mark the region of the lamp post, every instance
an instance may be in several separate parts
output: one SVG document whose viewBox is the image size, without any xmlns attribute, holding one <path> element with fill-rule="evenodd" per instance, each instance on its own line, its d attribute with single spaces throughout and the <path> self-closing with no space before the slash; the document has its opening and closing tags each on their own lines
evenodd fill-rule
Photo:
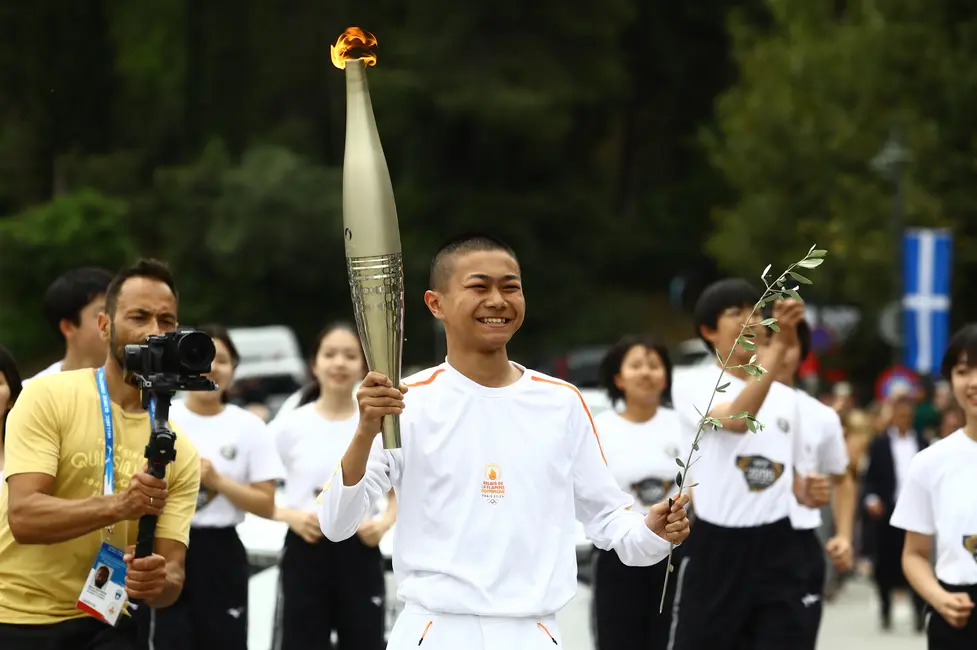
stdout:
<svg viewBox="0 0 977 650">
<path fill-rule="evenodd" d="M 891 288 L 893 301 L 901 325 L 903 284 L 902 275 L 902 237 L 905 224 L 905 217 L 903 193 L 903 170 L 912 160 L 911 152 L 904 146 L 900 131 L 894 128 L 883 148 L 871 161 L 872 168 L 892 182 L 893 189 L 891 226 L 893 251 Z M 903 340 L 893 346 L 893 363 L 898 364 L 901 360 Z"/>
</svg>

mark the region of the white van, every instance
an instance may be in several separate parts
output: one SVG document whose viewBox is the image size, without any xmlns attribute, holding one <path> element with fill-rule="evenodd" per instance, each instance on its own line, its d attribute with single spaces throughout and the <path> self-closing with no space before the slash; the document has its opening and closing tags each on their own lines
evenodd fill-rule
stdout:
<svg viewBox="0 0 977 650">
<path fill-rule="evenodd" d="M 308 375 L 307 364 L 294 331 L 285 325 L 229 328 L 229 335 L 240 356 L 240 362 L 235 372 L 234 384 L 231 389 L 232 394 L 245 402 L 263 402 L 273 411 L 290 395 L 300 388 L 307 380 Z"/>
</svg>

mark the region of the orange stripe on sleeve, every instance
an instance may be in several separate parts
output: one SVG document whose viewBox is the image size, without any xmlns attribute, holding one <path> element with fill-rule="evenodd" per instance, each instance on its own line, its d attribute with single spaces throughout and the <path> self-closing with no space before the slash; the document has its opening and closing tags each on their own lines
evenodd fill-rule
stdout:
<svg viewBox="0 0 977 650">
<path fill-rule="evenodd" d="M 591 425 L 593 434 L 597 442 L 602 459 L 606 465 L 607 463 L 596 427 L 591 413 L 580 391 L 573 385 L 563 382 L 539 377 L 534 375 L 531 380 L 563 387 L 572 390 L 578 397 L 586 413 Z"/>
<path fill-rule="evenodd" d="M 431 376 L 426 379 L 416 382 L 406 385 L 410 388 L 426 385 L 433 383 L 437 376 L 444 372 L 444 368 L 438 368 Z"/>
</svg>

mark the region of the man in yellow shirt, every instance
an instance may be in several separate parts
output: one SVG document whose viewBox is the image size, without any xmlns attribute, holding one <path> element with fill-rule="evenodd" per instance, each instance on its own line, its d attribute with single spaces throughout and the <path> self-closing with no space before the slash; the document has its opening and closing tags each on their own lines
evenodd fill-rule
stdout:
<svg viewBox="0 0 977 650">
<path fill-rule="evenodd" d="M 138 606 L 165 607 L 176 601 L 183 584 L 186 547 L 199 486 L 199 455 L 188 439 L 177 433 L 175 461 L 167 466 L 165 481 L 145 473 L 144 451 L 150 435 L 150 416 L 143 407 L 139 389 L 130 382 L 124 370 L 124 346 L 177 328 L 177 297 L 173 279 L 165 264 L 144 259 L 115 277 L 107 290 L 105 311 L 98 316 L 100 334 L 110 347 L 103 368 L 74 370 L 41 377 L 27 385 L 7 420 L 5 489 L 0 494 L 0 648 L 6 650 L 128 650 L 136 648 L 136 625 L 125 609 L 126 598 L 139 601 Z M 133 558 L 140 516 L 158 515 L 154 554 L 144 558 Z M 93 597 L 101 598 L 102 611 L 119 620 L 114 626 L 97 619 L 89 605 Z M 112 566 L 109 583 L 94 584 L 101 564 Z"/>
</svg>

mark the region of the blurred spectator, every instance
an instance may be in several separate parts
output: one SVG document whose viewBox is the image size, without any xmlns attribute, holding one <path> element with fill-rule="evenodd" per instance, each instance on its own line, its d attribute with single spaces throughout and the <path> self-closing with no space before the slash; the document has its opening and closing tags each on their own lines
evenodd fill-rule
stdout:
<svg viewBox="0 0 977 650">
<path fill-rule="evenodd" d="M 323 639 L 336 632 L 339 650 L 384 650 L 386 588 L 379 542 L 392 526 L 396 516 L 396 499 L 392 489 L 389 493 L 386 513 L 377 506 L 353 537 L 336 543 L 324 538 L 315 509 L 316 500 L 348 448 L 359 422 L 359 412 L 352 388 L 365 377 L 367 366 L 355 327 L 338 323 L 322 330 L 316 341 L 311 366 L 313 383 L 302 390 L 298 406 L 275 418 L 270 427 L 286 471 L 284 495 L 275 510 L 274 518 L 289 525 L 280 564 L 280 584 L 275 647 L 281 650 L 317 650 L 323 647 Z"/>
<path fill-rule="evenodd" d="M 843 420 L 849 411 L 854 408 L 854 398 L 851 384 L 845 381 L 836 383 L 832 391 L 832 400 L 831 405 Z"/>
<path fill-rule="evenodd" d="M 32 378 L 65 371 L 89 367 L 99 367 L 105 362 L 109 344 L 101 338 L 97 322 L 98 314 L 105 309 L 105 295 L 114 274 L 99 268 L 79 268 L 68 272 L 56 279 L 48 288 L 43 299 L 43 311 L 48 324 L 65 342 L 64 357 L 38 373 Z"/>
<path fill-rule="evenodd" d="M 881 623 L 883 629 L 891 629 L 891 607 L 893 591 L 909 588 L 903 572 L 901 562 L 905 533 L 889 523 L 899 491 L 905 483 L 913 457 L 928 444 L 922 434 L 913 428 L 915 399 L 909 392 L 899 392 L 887 402 L 888 410 L 880 414 L 880 420 L 888 423 L 885 433 L 874 438 L 869 448 L 868 466 L 865 473 L 863 489 L 864 494 L 863 507 L 869 518 L 865 523 L 872 527 L 873 575 L 879 595 Z M 921 631 L 924 625 L 924 601 L 912 590 L 916 630 Z"/>
<path fill-rule="evenodd" d="M 622 490 L 634 496 L 636 506 L 643 512 L 665 498 L 677 496 L 680 487 L 675 483 L 676 460 L 683 451 L 682 425 L 671 406 L 670 389 L 672 378 L 672 366 L 666 347 L 650 339 L 628 336 L 609 349 L 599 367 L 599 382 L 614 407 L 623 400 L 624 408 L 619 414 L 613 407 L 594 418 L 608 466 Z M 596 650 L 614 650 L 631 645 L 647 648 L 663 648 L 667 646 L 671 628 L 675 588 L 669 589 L 662 607 L 661 593 L 669 563 L 663 562 L 650 566 L 626 566 L 615 551 L 594 549 L 593 626 Z M 671 565 L 678 566 L 685 555 L 685 545 L 675 547 Z"/>
<path fill-rule="evenodd" d="M 3 462 L 4 458 L 3 451 L 3 444 L 5 437 L 5 431 L 6 417 L 16 401 L 22 390 L 22 382 L 20 374 L 12 354 L 4 347 L 0 345 L 0 480 L 2 480 Z M 2 483 L 0 483 L 0 489 L 2 489 Z"/>
</svg>

